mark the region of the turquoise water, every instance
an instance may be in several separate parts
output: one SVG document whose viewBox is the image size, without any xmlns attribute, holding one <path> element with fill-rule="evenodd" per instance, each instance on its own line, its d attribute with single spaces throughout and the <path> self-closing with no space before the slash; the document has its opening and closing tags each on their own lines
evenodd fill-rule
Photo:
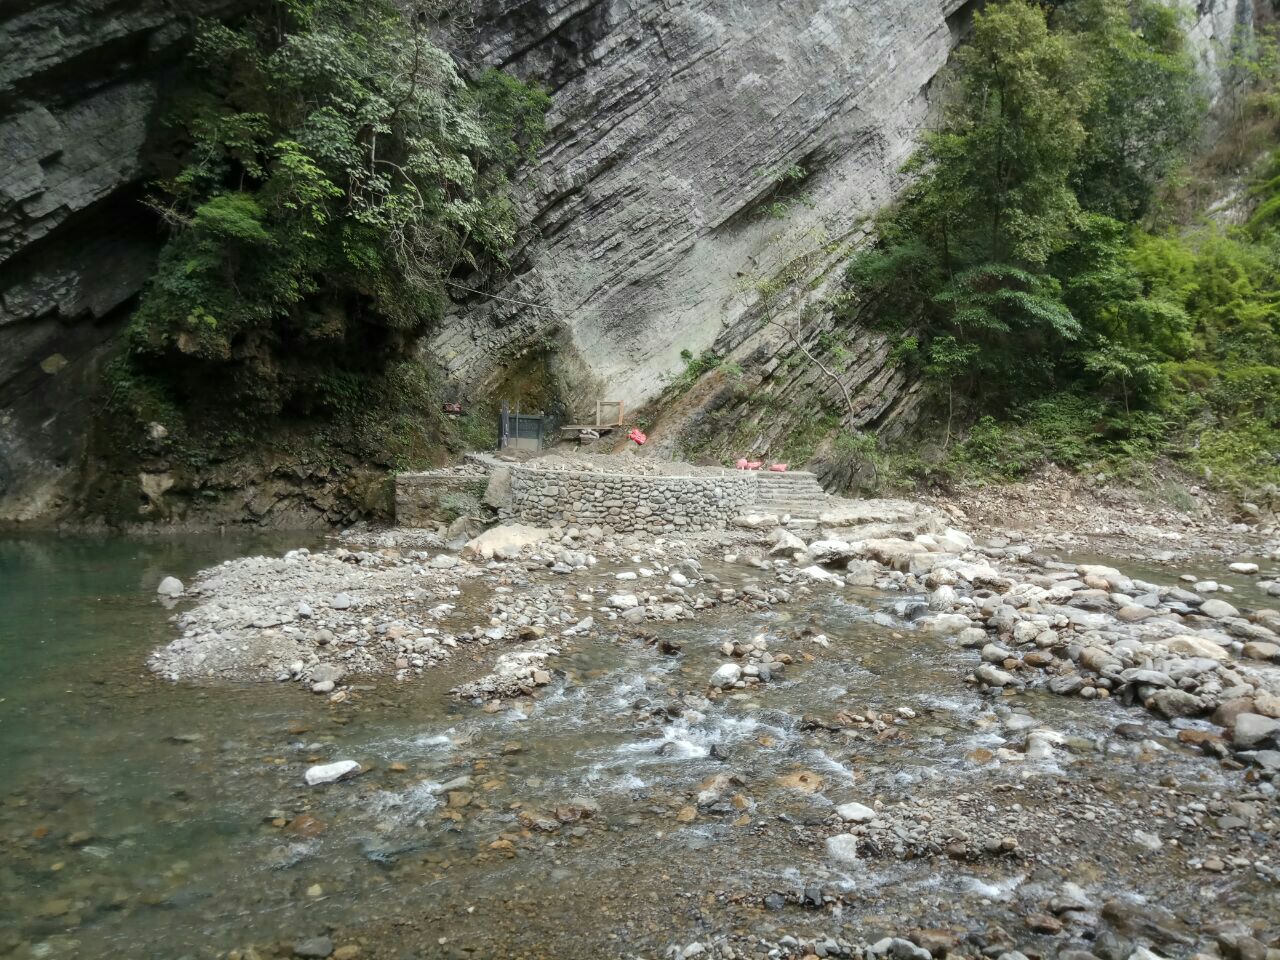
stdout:
<svg viewBox="0 0 1280 960">
<path fill-rule="evenodd" d="M 5 772 L 0 790 L 0 954 L 8 947 L 37 956 L 111 956 L 113 939 L 132 940 L 136 935 L 124 921 L 141 903 L 162 903 L 184 885 L 184 857 L 215 845 L 240 819 L 208 785 L 210 769 L 201 745 L 171 740 L 199 729 L 206 740 L 236 728 L 218 719 L 225 706 L 202 691 L 157 683 L 144 667 L 148 651 L 172 636 L 168 612 L 154 592 L 162 576 L 175 575 L 188 582 L 199 569 L 250 551 L 316 544 L 315 534 L 171 537 L 143 539 L 41 536 L 0 538 L 0 764 Z M 243 730 L 271 720 L 281 705 L 241 690 L 224 694 L 239 705 Z M 189 811 L 197 794 L 203 809 L 194 818 Z M 105 937 L 84 936 L 96 929 Z"/>
</svg>

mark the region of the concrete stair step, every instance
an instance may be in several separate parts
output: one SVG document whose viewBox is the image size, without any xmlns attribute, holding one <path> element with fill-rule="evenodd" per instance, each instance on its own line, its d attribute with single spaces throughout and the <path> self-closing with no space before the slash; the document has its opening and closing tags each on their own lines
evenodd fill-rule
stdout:
<svg viewBox="0 0 1280 960">
<path fill-rule="evenodd" d="M 827 501 L 817 498 L 757 498 L 756 503 L 786 506 L 796 505 L 801 506 L 810 506 L 817 507 L 826 505 Z"/>
<path fill-rule="evenodd" d="M 801 513 L 809 513 L 818 514 L 829 510 L 828 504 L 816 503 L 781 503 L 771 502 L 769 503 L 755 503 L 748 512 L 752 512 L 773 514 L 790 513 L 794 514 Z"/>
<path fill-rule="evenodd" d="M 825 508 L 827 505 L 824 501 L 810 500 L 756 500 L 757 504 L 776 508 L 779 507 L 799 507 L 817 509 Z"/>
<path fill-rule="evenodd" d="M 802 493 L 808 495 L 825 496 L 825 492 L 819 484 L 815 482 L 811 484 L 759 484 L 757 488 L 761 495 Z"/>
</svg>

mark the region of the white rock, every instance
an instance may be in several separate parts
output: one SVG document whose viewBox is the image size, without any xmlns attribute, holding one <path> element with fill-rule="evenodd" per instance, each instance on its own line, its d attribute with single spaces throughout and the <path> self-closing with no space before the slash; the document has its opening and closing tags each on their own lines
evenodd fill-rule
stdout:
<svg viewBox="0 0 1280 960">
<path fill-rule="evenodd" d="M 789 556 L 804 552 L 806 548 L 804 542 L 794 534 L 786 530 L 778 530 L 774 536 L 773 543 L 768 552 L 769 556 Z"/>
<path fill-rule="evenodd" d="M 305 782 L 311 786 L 335 782 L 355 774 L 361 769 L 361 764 L 352 760 L 343 760 L 331 763 L 314 766 L 308 769 L 305 774 Z"/>
<path fill-rule="evenodd" d="M 949 611 L 957 605 L 958 595 L 953 586 L 943 585 L 934 590 L 931 594 L 928 602 L 930 609 L 938 611 Z"/>
<path fill-rule="evenodd" d="M 1271 738 L 1280 738 L 1280 719 L 1272 718 L 1250 713 L 1242 713 L 1236 719 L 1233 734 L 1233 745 L 1239 748 L 1246 748 L 1253 747 Z"/>
<path fill-rule="evenodd" d="M 311 679 L 315 684 L 327 681 L 338 682 L 346 673 L 346 669 L 341 665 L 333 663 L 320 663 L 313 667 L 310 672 Z"/>
<path fill-rule="evenodd" d="M 992 664 L 1002 664 L 1004 660 L 1009 659 L 1013 656 L 1011 652 L 995 643 L 988 643 L 983 646 L 980 652 L 984 662 Z"/>
<path fill-rule="evenodd" d="M 1063 743 L 1063 737 L 1054 731 L 1044 730 L 1035 730 L 1030 733 L 1027 738 L 1025 753 L 1027 760 L 1049 760 L 1055 756 L 1055 748 Z"/>
<path fill-rule="evenodd" d="M 1194 657 L 1206 657 L 1218 660 L 1229 660 L 1229 655 L 1223 647 L 1207 638 L 1188 634 L 1174 636 L 1162 642 L 1171 653 Z"/>
<path fill-rule="evenodd" d="M 1229 570 L 1235 573 L 1245 575 L 1253 575 L 1259 573 L 1259 568 L 1258 564 L 1250 562 L 1234 562 L 1229 565 Z"/>
<path fill-rule="evenodd" d="M 856 555 L 854 548 L 847 542 L 836 539 L 824 539 L 811 542 L 806 549 L 807 553 L 818 563 L 837 563 L 849 560 Z"/>
<path fill-rule="evenodd" d="M 735 663 L 726 663 L 719 667 L 713 674 L 710 680 L 711 686 L 722 689 L 730 687 L 742 677 L 742 669 Z"/>
<path fill-rule="evenodd" d="M 815 581 L 839 584 L 843 584 L 842 578 L 815 564 L 801 569 L 796 572 L 807 578 Z"/>
<path fill-rule="evenodd" d="M 516 524 L 501 524 L 486 531 L 466 543 L 462 549 L 463 555 L 480 557 L 486 560 L 500 554 L 512 554 L 527 546 L 531 546 L 547 539 L 551 536 L 551 530 L 518 523 Z"/>
<path fill-rule="evenodd" d="M 973 548 L 974 542 L 971 536 L 953 528 L 948 528 L 941 534 L 935 535 L 935 540 L 941 552 L 963 553 Z"/>
<path fill-rule="evenodd" d="M 634 594 L 617 594 L 609 597 L 607 603 L 610 607 L 620 610 L 627 610 L 639 606 L 639 598 Z"/>
<path fill-rule="evenodd" d="M 831 858 L 839 862 L 847 864 L 854 864 L 859 862 L 857 850 L 857 837 L 851 834 L 839 834 L 826 839 L 826 851 Z"/>
<path fill-rule="evenodd" d="M 1232 605 L 1223 600 L 1211 599 L 1205 601 L 1201 606 L 1199 611 L 1202 615 L 1216 619 L 1223 619 L 1239 617 L 1239 611 Z"/>
<path fill-rule="evenodd" d="M 732 522 L 736 526 L 747 529 L 758 529 L 776 527 L 779 523 L 778 515 L 768 514 L 746 514 L 734 518 Z"/>
<path fill-rule="evenodd" d="M 297 606 L 296 611 L 297 617 L 305 619 L 313 617 L 313 611 L 309 604 L 302 600 Z"/>
<path fill-rule="evenodd" d="M 330 608 L 338 610 L 344 610 L 350 608 L 353 603 L 352 598 L 348 595 L 344 593 L 339 593 L 330 600 Z"/>
<path fill-rule="evenodd" d="M 835 808 L 837 814 L 844 822 L 866 823 L 876 819 L 878 815 L 874 809 L 857 802 L 849 802 L 840 805 Z"/>
<path fill-rule="evenodd" d="M 934 633 L 957 633 L 974 626 L 973 621 L 965 614 L 940 614 L 925 618 L 918 622 L 919 629 Z"/>
<path fill-rule="evenodd" d="M 989 686 L 1002 687 L 1016 684 L 1016 680 L 1012 674 L 999 669 L 988 663 L 984 663 L 976 669 L 977 678 Z"/>
<path fill-rule="evenodd" d="M 1135 830 L 1133 834 L 1134 841 L 1143 847 L 1153 852 L 1160 850 L 1163 846 L 1163 842 L 1158 835 L 1139 830 Z"/>
<path fill-rule="evenodd" d="M 1099 565 L 1082 564 L 1077 566 L 1077 572 L 1082 577 L 1096 577 L 1106 580 L 1113 591 L 1129 594 L 1134 588 L 1132 579 L 1124 575 L 1114 567 Z"/>
<path fill-rule="evenodd" d="M 160 582 L 157 588 L 157 593 L 162 596 L 174 598 L 181 596 L 185 591 L 184 586 L 180 580 L 175 577 L 169 576 L 165 576 Z"/>
</svg>

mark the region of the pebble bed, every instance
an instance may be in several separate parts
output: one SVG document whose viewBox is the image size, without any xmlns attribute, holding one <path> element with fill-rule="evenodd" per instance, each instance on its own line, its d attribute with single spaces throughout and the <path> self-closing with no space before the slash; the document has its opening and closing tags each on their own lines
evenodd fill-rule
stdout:
<svg viewBox="0 0 1280 960">
<path fill-rule="evenodd" d="M 377 534 L 371 547 L 232 561 L 199 578 L 190 592 L 198 603 L 177 617 L 185 637 L 156 653 L 152 666 L 171 678 L 247 677 L 301 684 L 336 707 L 360 695 L 362 675 L 422 682 L 478 653 L 489 670 L 448 690 L 464 709 L 519 718 L 553 710 L 581 652 L 603 643 L 641 644 L 673 663 L 697 663 L 700 674 L 681 683 L 645 678 L 624 713 L 664 731 L 656 756 L 671 764 L 689 756 L 725 766 L 682 791 L 649 795 L 654 817 L 691 830 L 707 822 L 754 832 L 763 850 L 792 842 L 811 865 L 792 879 L 773 873 L 703 889 L 710 913 L 736 917 L 731 926 L 708 928 L 679 910 L 664 945 L 619 956 L 934 958 L 953 956 L 1130 960 L 1192 955 L 1271 960 L 1278 929 L 1240 920 L 1241 904 L 1202 917 L 1101 889 L 1072 851 L 1124 858 L 1123 872 L 1172 858 L 1193 884 L 1239 883 L 1260 906 L 1280 890 L 1276 779 L 1280 774 L 1280 616 L 1255 599 L 1280 594 L 1274 546 L 1261 545 L 1254 560 L 1222 558 L 1223 575 L 1250 578 L 1249 603 L 1209 576 L 1146 582 L 1107 565 L 1053 560 L 1024 545 L 984 544 L 922 512 L 913 533 L 883 537 L 884 524 L 829 529 L 753 522 L 725 532 L 680 537 L 608 536 L 602 531 L 562 525 L 536 538 L 490 536 L 457 554 L 435 550 L 421 532 Z M 781 697 L 847 641 L 801 624 L 805 612 L 862 603 L 868 595 L 891 598 L 866 614 L 901 645 L 951 649 L 963 683 L 995 711 L 974 717 L 964 763 L 995 773 L 954 791 L 934 786 L 858 788 L 858 779 L 812 761 L 846 749 L 877 748 L 899 777 L 914 768 L 905 746 L 941 733 L 928 702 L 856 704 L 818 698 L 805 711 L 752 728 L 811 745 L 779 769 L 771 791 L 794 797 L 801 811 L 761 820 L 767 794 L 749 768 L 740 767 L 737 711 L 776 689 Z M 894 865 L 922 860 L 978 872 L 1017 870 L 1017 928 L 988 923 L 911 924 L 907 897 L 891 895 Z M 492 849 L 515 857 L 532 844 L 587 843 L 619 822 L 592 797 L 569 795 L 554 805 L 519 807 L 516 829 L 496 834 Z M 1064 772 L 1100 753 L 1152 771 L 1126 800 L 1107 779 L 1061 779 Z M 481 781 L 472 769 L 433 786 L 442 814 L 470 817 Z M 798 625 L 719 637 L 699 626 L 748 609 Z M 1053 724 L 1043 698 L 1090 702 L 1106 732 Z M 354 757 L 333 755 L 308 771 L 338 771 L 329 790 L 370 776 Z M 867 924 L 864 888 L 880 891 L 888 924 Z M 1185 786 L 1198 763 L 1218 772 L 1203 792 Z M 997 906 L 1011 897 L 993 878 L 982 897 Z M 714 717 L 721 732 L 709 741 L 687 738 Z M 642 899 L 649 879 L 637 875 L 630 895 Z M 652 946 L 661 934 L 646 927 L 640 940 Z"/>
</svg>

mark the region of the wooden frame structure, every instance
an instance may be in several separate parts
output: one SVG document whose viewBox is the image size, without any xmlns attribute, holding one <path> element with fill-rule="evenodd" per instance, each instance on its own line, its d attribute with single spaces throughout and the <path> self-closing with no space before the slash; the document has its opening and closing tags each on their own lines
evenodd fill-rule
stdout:
<svg viewBox="0 0 1280 960">
<path fill-rule="evenodd" d="M 602 436 L 624 426 L 625 410 L 624 401 L 597 400 L 595 406 L 595 422 L 591 424 L 570 424 L 560 426 L 561 439 L 581 439 L 584 431 L 590 431 Z"/>
</svg>

